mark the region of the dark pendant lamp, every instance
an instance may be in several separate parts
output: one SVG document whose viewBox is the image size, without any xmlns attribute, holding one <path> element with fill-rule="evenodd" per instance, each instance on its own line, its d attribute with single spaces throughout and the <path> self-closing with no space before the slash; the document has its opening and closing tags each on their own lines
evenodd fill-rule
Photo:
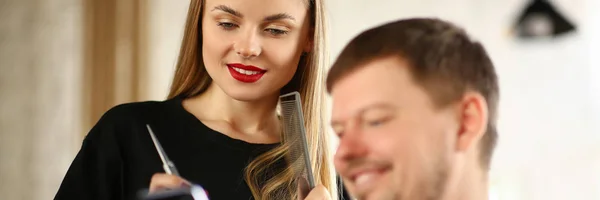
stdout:
<svg viewBox="0 0 600 200">
<path fill-rule="evenodd" d="M 515 27 L 514 28 L 516 35 L 521 38 L 551 37 L 556 37 L 570 32 L 575 31 L 575 26 L 559 13 L 551 3 L 546 0 L 532 0 L 525 8 L 519 16 Z"/>
</svg>

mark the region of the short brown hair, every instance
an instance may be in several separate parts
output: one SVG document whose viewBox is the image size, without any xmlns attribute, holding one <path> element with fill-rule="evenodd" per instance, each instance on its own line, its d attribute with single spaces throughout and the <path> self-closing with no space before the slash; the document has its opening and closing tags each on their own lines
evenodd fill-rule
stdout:
<svg viewBox="0 0 600 200">
<path fill-rule="evenodd" d="M 436 105 L 441 107 L 457 101 L 468 91 L 474 91 L 480 93 L 487 101 L 489 113 L 489 120 L 487 130 L 482 139 L 480 160 L 483 167 L 489 169 L 492 153 L 497 140 L 496 121 L 497 109 L 499 98 L 499 89 L 497 77 L 493 64 L 482 44 L 471 39 L 464 30 L 448 22 L 439 19 L 427 18 L 412 18 L 392 22 L 369 29 L 354 38 L 343 50 L 330 70 L 327 79 L 327 89 L 329 93 L 337 81 L 372 60 L 385 57 L 396 56 L 408 62 L 410 66 L 410 71 L 415 82 L 424 88 L 432 98 Z"/>
</svg>

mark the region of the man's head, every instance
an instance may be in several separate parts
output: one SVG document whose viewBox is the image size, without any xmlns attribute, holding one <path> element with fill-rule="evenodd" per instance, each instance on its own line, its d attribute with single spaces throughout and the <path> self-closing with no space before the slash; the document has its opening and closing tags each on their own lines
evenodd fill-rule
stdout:
<svg viewBox="0 0 600 200">
<path fill-rule="evenodd" d="M 437 199 L 444 193 L 449 177 L 453 177 L 457 168 L 469 169 L 468 173 L 484 173 L 488 171 L 497 136 L 495 125 L 499 91 L 496 74 L 492 63 L 485 50 L 480 43 L 471 40 L 463 30 L 447 22 L 435 19 L 407 19 L 393 22 L 370 29 L 355 37 L 344 49 L 332 67 L 327 78 L 327 88 L 333 97 L 332 127 L 341 139 L 335 158 L 335 166 L 344 179 L 347 188 L 360 199 Z"/>
</svg>

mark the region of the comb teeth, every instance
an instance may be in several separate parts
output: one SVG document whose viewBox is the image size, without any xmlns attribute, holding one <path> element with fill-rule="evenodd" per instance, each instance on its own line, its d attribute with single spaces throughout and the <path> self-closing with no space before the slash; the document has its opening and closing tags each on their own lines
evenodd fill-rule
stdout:
<svg viewBox="0 0 600 200">
<path fill-rule="evenodd" d="M 300 96 L 298 92 L 293 92 L 280 96 L 280 101 L 282 121 L 283 137 L 283 143 L 289 147 L 286 157 L 290 166 L 294 171 L 295 175 L 298 177 L 303 177 L 308 181 L 310 188 L 314 188 L 314 179 L 312 173 L 308 151 L 308 146 L 306 142 L 306 135 L 304 125 L 304 120 L 300 100 Z"/>
</svg>

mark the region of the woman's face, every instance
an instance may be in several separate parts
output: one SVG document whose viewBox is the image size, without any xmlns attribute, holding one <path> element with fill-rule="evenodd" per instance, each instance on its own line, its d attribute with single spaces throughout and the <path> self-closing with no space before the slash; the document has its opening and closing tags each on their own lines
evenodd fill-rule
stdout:
<svg viewBox="0 0 600 200">
<path fill-rule="evenodd" d="M 202 54 L 207 71 L 216 85 L 232 98 L 243 101 L 252 101 L 277 94 L 278 95 L 281 88 L 291 80 L 297 69 L 302 52 L 310 51 L 312 47 L 309 33 L 311 23 L 307 5 L 303 0 L 206 0 L 203 8 L 202 25 Z"/>
</svg>

